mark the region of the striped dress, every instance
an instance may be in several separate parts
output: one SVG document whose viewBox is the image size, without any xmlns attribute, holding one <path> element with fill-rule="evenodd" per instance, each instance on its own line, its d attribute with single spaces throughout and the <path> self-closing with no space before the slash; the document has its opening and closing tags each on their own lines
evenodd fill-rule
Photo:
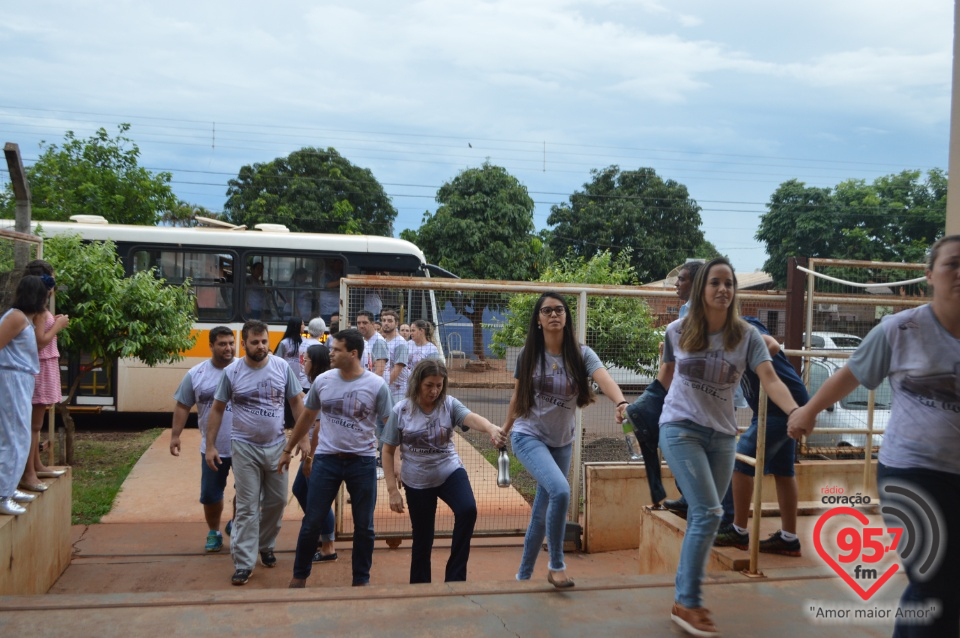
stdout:
<svg viewBox="0 0 960 638">
<path fill-rule="evenodd" d="M 40 371 L 35 378 L 35 386 L 32 399 L 32 405 L 50 405 L 62 401 L 59 356 L 56 335 L 52 340 L 39 352 L 40 366 Z M 49 331 L 55 322 L 54 316 L 49 311 L 45 311 L 44 319 L 45 331 Z"/>
</svg>

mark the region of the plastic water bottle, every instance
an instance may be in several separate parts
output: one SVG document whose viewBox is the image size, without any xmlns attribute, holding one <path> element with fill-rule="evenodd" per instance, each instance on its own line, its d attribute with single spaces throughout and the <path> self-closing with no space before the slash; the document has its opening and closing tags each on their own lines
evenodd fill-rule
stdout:
<svg viewBox="0 0 960 638">
<path fill-rule="evenodd" d="M 643 460 L 639 442 L 637 438 L 631 421 L 625 416 L 624 420 L 622 424 L 627 451 L 631 461 Z"/>
<path fill-rule="evenodd" d="M 498 471 L 497 486 L 503 488 L 510 487 L 511 483 L 509 467 L 510 467 L 510 460 L 506 448 L 504 447 L 499 449 L 498 466 Z"/>
</svg>

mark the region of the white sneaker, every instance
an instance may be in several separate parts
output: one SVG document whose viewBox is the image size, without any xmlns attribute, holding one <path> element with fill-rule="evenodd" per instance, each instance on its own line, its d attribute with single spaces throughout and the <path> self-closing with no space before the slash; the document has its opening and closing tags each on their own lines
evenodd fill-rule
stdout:
<svg viewBox="0 0 960 638">
<path fill-rule="evenodd" d="M 376 470 L 376 474 L 377 480 L 383 480 L 385 476 L 384 471 L 381 467 L 377 467 Z"/>
<path fill-rule="evenodd" d="M 15 490 L 12 499 L 17 503 L 28 503 L 36 500 L 36 495 L 23 492 L 19 490 Z"/>
<path fill-rule="evenodd" d="M 0 498 L 0 514 L 3 514 L 15 516 L 26 513 L 26 509 L 17 504 L 11 497 Z"/>
</svg>

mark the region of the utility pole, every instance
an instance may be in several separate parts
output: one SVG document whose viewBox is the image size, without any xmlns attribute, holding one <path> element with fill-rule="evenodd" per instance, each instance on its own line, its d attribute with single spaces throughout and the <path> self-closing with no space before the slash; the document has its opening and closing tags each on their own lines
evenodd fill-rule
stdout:
<svg viewBox="0 0 960 638">
<path fill-rule="evenodd" d="M 960 234 L 960 34 L 957 29 L 960 25 L 960 0 L 955 0 L 954 45 L 952 84 L 951 117 L 948 169 L 949 174 L 946 219 L 946 235 Z"/>
<path fill-rule="evenodd" d="M 29 187 L 25 175 L 18 145 L 8 141 L 4 146 L 4 153 L 15 197 L 15 231 L 24 234 L 30 234 L 31 210 L 31 201 Z M 16 242 L 14 257 L 15 269 L 20 272 L 30 259 L 29 246 L 22 242 Z"/>
</svg>

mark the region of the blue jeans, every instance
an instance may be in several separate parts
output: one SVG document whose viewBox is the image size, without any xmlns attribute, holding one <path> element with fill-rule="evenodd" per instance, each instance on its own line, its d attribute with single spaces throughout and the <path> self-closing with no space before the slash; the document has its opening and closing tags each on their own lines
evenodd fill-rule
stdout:
<svg viewBox="0 0 960 638">
<path fill-rule="evenodd" d="M 412 549 L 410 573 L 410 583 L 431 583 L 431 556 L 435 533 L 435 522 L 438 498 L 448 505 L 454 514 L 454 523 L 450 556 L 446 564 L 445 582 L 466 581 L 471 540 L 477 517 L 477 508 L 475 498 L 466 471 L 461 467 L 456 470 L 438 487 L 422 489 L 417 489 L 404 486 L 412 529 Z"/>
<path fill-rule="evenodd" d="M 311 573 L 313 556 L 316 551 L 323 523 L 342 484 L 346 483 L 346 488 L 350 496 L 354 523 L 352 562 L 352 584 L 361 585 L 369 582 L 375 536 L 373 522 L 377 493 L 376 460 L 375 456 L 357 456 L 345 457 L 329 454 L 316 454 L 309 480 L 308 499 L 305 515 L 298 538 L 293 573 L 293 578 L 306 579 Z"/>
<path fill-rule="evenodd" d="M 945 545 L 942 558 L 922 577 L 915 570 L 928 556 L 928 551 L 914 551 L 905 563 L 909 583 L 900 600 L 900 607 L 914 606 L 926 608 L 934 604 L 942 611 L 939 617 L 930 624 L 906 624 L 898 620 L 894 633 L 894 638 L 956 636 L 960 635 L 960 510 L 957 506 L 957 496 L 960 492 L 960 475 L 922 468 L 894 468 L 878 463 L 877 480 L 881 498 L 881 508 L 886 524 L 891 527 L 904 527 L 903 519 L 886 510 L 891 506 L 906 509 L 900 502 L 889 498 L 883 488 L 889 483 L 893 482 L 913 492 L 920 491 L 919 495 L 935 511 L 939 510 L 940 526 L 940 542 Z M 924 525 L 918 525 L 917 547 L 924 547 L 926 543 Z M 916 507 L 916 518 L 927 518 Z M 905 534 L 898 547 L 898 552 L 907 541 Z"/>
<path fill-rule="evenodd" d="M 570 487 L 567 479 L 572 453 L 572 444 L 560 447 L 549 447 L 536 437 L 513 432 L 511 436 L 512 449 L 516 457 L 537 482 L 536 492 L 532 508 L 531 519 L 525 536 L 523 553 L 519 570 L 516 576 L 517 580 L 530 579 L 545 536 L 547 540 L 549 556 L 549 569 L 553 571 L 565 570 L 563 548 L 570 495 Z"/>
<path fill-rule="evenodd" d="M 301 464 L 291 489 L 292 493 L 295 496 L 304 514 L 307 510 L 309 489 L 308 484 L 308 478 L 304 475 Z M 323 520 L 320 530 L 320 540 L 323 542 L 331 542 L 335 540 L 335 516 L 331 507 Z"/>
<path fill-rule="evenodd" d="M 701 587 L 708 557 L 721 521 L 722 511 L 721 501 L 730 484 L 735 456 L 736 437 L 687 421 L 661 423 L 660 436 L 660 447 L 688 503 L 687 527 L 684 536 L 675 584 L 675 602 L 689 608 L 702 607 Z"/>
</svg>

